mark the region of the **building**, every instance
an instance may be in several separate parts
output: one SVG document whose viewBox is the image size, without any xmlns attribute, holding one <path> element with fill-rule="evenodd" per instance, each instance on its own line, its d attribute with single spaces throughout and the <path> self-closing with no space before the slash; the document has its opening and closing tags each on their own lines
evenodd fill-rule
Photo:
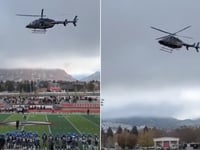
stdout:
<svg viewBox="0 0 200 150">
<path fill-rule="evenodd" d="M 60 87 L 56 87 L 52 86 L 48 88 L 47 91 L 50 92 L 61 92 L 61 88 Z"/>
<path fill-rule="evenodd" d="M 155 138 L 153 139 L 154 143 L 154 148 L 157 149 L 173 150 L 175 150 L 179 149 L 179 138 L 171 137 L 162 137 L 160 138 Z"/>
</svg>

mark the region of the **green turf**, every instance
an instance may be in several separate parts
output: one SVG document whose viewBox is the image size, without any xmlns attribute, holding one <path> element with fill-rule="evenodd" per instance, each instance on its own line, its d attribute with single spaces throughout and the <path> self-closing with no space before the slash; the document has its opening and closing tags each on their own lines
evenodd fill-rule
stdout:
<svg viewBox="0 0 200 150">
<path fill-rule="evenodd" d="M 100 116 L 96 115 L 82 115 L 80 116 L 84 117 L 89 120 L 93 122 L 97 125 L 100 126 Z"/>
<path fill-rule="evenodd" d="M 53 123 L 52 124 L 51 127 L 50 125 L 52 133 L 55 134 L 64 134 L 64 133 L 66 134 L 70 132 L 71 133 L 78 133 L 74 127 L 65 119 L 63 115 L 48 115 L 48 120 Z"/>
<path fill-rule="evenodd" d="M 19 114 L 14 114 L 10 115 L 6 114 L 0 114 L 0 119 L 1 117 L 2 122 L 12 121 L 16 122 L 18 119 L 19 121 L 23 120 L 23 115 Z M 16 130 L 16 126 L 4 125 L 2 126 L 0 126 L 0 133 L 6 133 L 10 131 L 15 131 Z M 20 130 L 21 130 L 21 128 L 17 129 Z M 2 119 L 3 117 L 3 121 Z"/>
<path fill-rule="evenodd" d="M 24 128 L 24 131 L 28 131 L 37 132 L 40 136 L 41 137 L 44 132 L 49 133 L 48 126 L 46 125 L 33 125 L 29 126 L 25 126 Z M 38 115 L 32 114 L 28 114 L 27 119 L 29 121 L 46 121 L 46 119 L 45 115 L 39 114 Z"/>
<path fill-rule="evenodd" d="M 9 114 L 1 114 L 0 117 L 0 121 L 6 121 L 6 119 L 11 115 Z"/>
<path fill-rule="evenodd" d="M 20 126 L 19 130 L 22 130 L 35 132 L 39 133 L 40 137 L 44 132 L 48 134 L 50 133 L 48 132 L 52 132 L 53 135 L 60 134 L 75 133 L 79 134 L 84 133 L 88 134 L 89 133 L 93 135 L 96 134 L 99 136 L 100 132 L 100 119 L 99 115 L 93 115 L 89 116 L 85 115 L 64 115 L 44 114 L 27 114 L 27 119 L 25 120 L 32 121 L 49 121 L 53 124 L 51 125 L 38 125 L 24 126 Z M 17 120 L 21 121 L 25 121 L 22 114 L 0 114 L 0 122 L 13 121 L 15 122 Z M 5 126 L 0 126 L 0 133 L 5 133 L 9 131 L 15 131 L 17 127 L 13 126 L 7 126 L 3 125 Z"/>
<path fill-rule="evenodd" d="M 65 118 L 71 122 L 81 133 L 89 133 L 93 135 L 96 134 L 99 136 L 100 130 L 99 125 L 98 125 L 91 121 L 79 115 L 66 115 Z"/>
</svg>

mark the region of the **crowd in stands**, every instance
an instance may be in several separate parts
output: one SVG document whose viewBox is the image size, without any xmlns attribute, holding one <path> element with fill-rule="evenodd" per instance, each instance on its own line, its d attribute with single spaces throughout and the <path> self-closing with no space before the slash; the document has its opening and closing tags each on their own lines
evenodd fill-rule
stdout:
<svg viewBox="0 0 200 150">
<path fill-rule="evenodd" d="M 16 131 L 12 132 L 9 132 L 4 135 L 2 133 L 0 136 L 0 149 L 28 149 L 33 150 L 31 149 L 36 149 L 63 150 L 77 150 L 81 148 L 81 149 L 86 150 L 98 150 L 99 144 L 99 140 L 97 135 L 91 136 L 93 135 L 87 134 L 87 135 L 83 133 L 82 135 L 74 134 L 76 133 L 57 134 L 56 135 L 50 134 L 48 135 L 44 132 L 41 138 L 38 133 L 34 132 Z"/>
<path fill-rule="evenodd" d="M 86 97 L 70 96 L 9 96 L 4 96 L 6 97 L 1 97 L 0 100 L 6 103 L 6 104 L 15 105 L 27 105 L 25 104 L 32 105 L 45 105 L 60 104 L 61 102 L 74 103 L 75 103 L 80 100 L 87 100 L 88 102 L 97 101 L 98 99 L 97 97 L 93 98 L 94 97 Z"/>
<path fill-rule="evenodd" d="M 55 96 L 13 96 L 11 97 L 1 97 L 1 100 L 7 104 L 14 105 L 42 105 L 40 104 L 45 105 L 58 104 L 63 100 L 65 99 L 63 97 Z"/>
<path fill-rule="evenodd" d="M 23 112 L 21 113 L 30 112 L 54 112 L 58 110 L 64 110 L 60 112 L 68 112 L 72 111 L 73 112 L 71 109 L 73 108 L 75 111 L 77 107 L 78 108 L 81 108 L 80 109 L 88 107 L 96 108 L 97 107 L 96 104 L 98 105 L 98 97 L 90 97 L 84 96 L 86 97 L 70 96 L 3 96 L 5 97 L 0 97 L 0 112 Z M 81 110 L 79 111 L 84 111 L 85 113 L 85 110 Z M 65 109 L 69 109 L 71 110 L 67 110 Z M 91 107 L 90 105 L 91 103 Z"/>
</svg>

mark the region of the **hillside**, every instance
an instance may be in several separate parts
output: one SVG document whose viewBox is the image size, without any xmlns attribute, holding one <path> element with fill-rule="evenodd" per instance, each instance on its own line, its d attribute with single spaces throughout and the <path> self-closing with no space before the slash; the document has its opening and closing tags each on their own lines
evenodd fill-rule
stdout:
<svg viewBox="0 0 200 150">
<path fill-rule="evenodd" d="M 100 81 L 100 72 L 98 71 L 90 75 L 89 76 L 82 79 L 81 80 L 81 81 L 85 81 L 88 82 L 93 80 L 98 81 Z"/>
<path fill-rule="evenodd" d="M 74 81 L 75 79 L 70 75 L 63 70 L 61 69 L 0 69 L 0 79 L 1 81 L 10 80 L 18 81 L 27 80 L 59 80 Z"/>
</svg>

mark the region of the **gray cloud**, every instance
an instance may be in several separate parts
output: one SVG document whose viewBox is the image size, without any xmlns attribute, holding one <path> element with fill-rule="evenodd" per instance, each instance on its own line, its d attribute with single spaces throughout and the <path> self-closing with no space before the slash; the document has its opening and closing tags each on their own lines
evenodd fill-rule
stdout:
<svg viewBox="0 0 200 150">
<path fill-rule="evenodd" d="M 102 96 L 106 99 L 103 108 L 103 114 L 102 112 L 104 118 L 121 117 L 140 116 L 149 117 L 153 116 L 160 117 L 175 117 L 180 119 L 191 118 L 198 118 L 200 113 L 198 105 L 200 97 L 199 90 L 200 92 L 200 88 L 198 85 L 197 87 L 171 86 L 172 87 L 146 88 L 136 88 L 131 89 L 123 87 L 114 88 L 105 90 L 102 91 Z"/>
<path fill-rule="evenodd" d="M 152 0 L 152 1 L 140 0 L 119 0 L 117 1 L 111 0 L 102 2 L 102 65 L 102 97 L 105 97 L 106 102 L 106 95 L 110 95 L 112 93 L 116 93 L 116 89 L 121 89 L 120 95 L 130 95 L 130 97 L 134 96 L 134 92 L 138 88 L 142 90 L 144 95 L 148 88 L 160 88 L 164 91 L 167 90 L 162 88 L 174 89 L 176 87 L 183 88 L 199 86 L 200 80 L 200 71 L 199 67 L 200 61 L 200 55 L 193 49 L 187 50 L 183 48 L 170 54 L 159 51 L 160 47 L 155 38 L 165 35 L 163 33 L 150 29 L 150 26 L 154 26 L 171 32 L 174 32 L 188 25 L 192 25 L 192 27 L 181 34 L 193 37 L 195 39 L 190 40 L 180 38 L 189 43 L 198 42 L 200 39 L 200 24 L 197 20 L 199 12 L 198 6 L 200 4 L 197 0 L 192 2 L 187 0 L 180 1 L 180 0 L 175 1 L 171 0 L 167 1 Z M 124 112 L 123 114 L 129 114 L 131 111 L 139 115 L 148 115 L 154 115 L 156 114 L 148 110 L 152 109 L 157 112 L 163 109 L 156 104 L 150 108 L 151 103 L 155 103 L 153 97 L 149 105 L 150 109 L 145 103 L 146 99 L 141 99 L 140 107 L 137 105 L 140 110 L 135 110 L 128 107 L 121 108 L 116 106 L 116 108 Z M 166 99 L 167 107 L 165 112 L 169 116 L 178 116 L 193 117 L 190 115 L 184 114 L 184 111 L 178 111 L 182 105 L 181 104 L 177 105 L 168 104 L 168 101 L 172 102 L 172 98 L 170 99 Z M 109 104 L 103 108 L 103 112 L 107 112 L 114 107 L 115 103 Z M 133 106 L 137 100 L 133 98 L 131 102 L 125 99 L 123 102 L 130 106 Z M 127 89 L 132 89 L 132 91 L 126 92 Z M 182 98 L 177 97 L 178 100 L 182 101 Z M 189 101 L 185 101 L 185 105 L 189 103 Z M 189 108 L 192 112 L 193 107 Z M 111 100 L 110 96 L 107 101 Z M 163 103 L 161 95 L 160 99 Z M 174 111 L 170 111 L 172 107 Z M 110 113 L 115 117 L 114 113 Z M 165 116 L 165 113 L 160 114 Z M 115 98 L 117 102 L 119 99 Z M 179 113 L 179 115 L 173 115 Z"/>
</svg>

